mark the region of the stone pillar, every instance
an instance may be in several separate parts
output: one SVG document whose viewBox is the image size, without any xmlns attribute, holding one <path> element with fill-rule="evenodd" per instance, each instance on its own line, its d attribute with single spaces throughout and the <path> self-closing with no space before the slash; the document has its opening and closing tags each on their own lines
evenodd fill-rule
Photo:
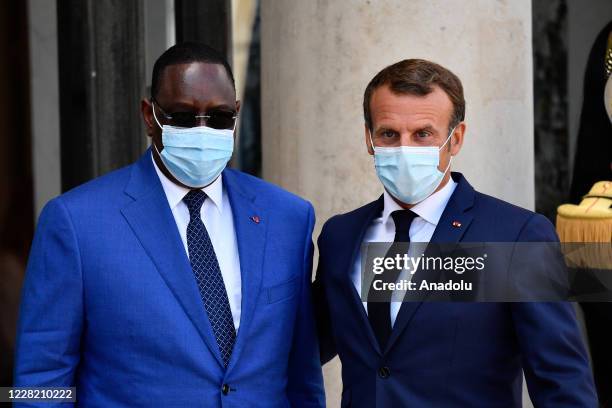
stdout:
<svg viewBox="0 0 612 408">
<path fill-rule="evenodd" d="M 64 191 L 116 168 L 132 163 L 141 155 L 146 146 L 147 141 L 139 111 L 140 101 L 145 94 L 144 0 L 129 1 L 107 0 L 63 0 L 57 2 L 57 27 L 58 41 L 60 133 L 62 190 Z"/>
<path fill-rule="evenodd" d="M 176 38 L 177 42 L 193 41 L 202 42 L 208 45 L 227 56 L 231 65 L 232 62 L 232 24 L 231 0 L 175 0 L 176 30 Z"/>
<path fill-rule="evenodd" d="M 35 220 L 40 212 L 47 201 L 61 193 L 60 142 L 58 58 L 57 35 L 57 6 L 55 0 L 28 0 L 28 24 L 29 38 L 31 122 L 32 142 L 32 161 L 34 196 Z"/>
<path fill-rule="evenodd" d="M 377 198 L 382 191 L 364 143 L 362 104 L 363 92 L 369 80 L 382 68 L 401 59 L 422 58 L 437 62 L 455 72 L 463 82 L 467 104 L 467 132 L 463 149 L 452 168 L 463 172 L 476 189 L 528 208 L 534 207 L 534 177 L 531 10 L 531 1 L 390 0 L 382 2 L 365 0 L 337 1 L 285 1 L 263 0 L 261 5 L 262 65 L 262 146 L 264 178 L 304 197 L 313 203 L 317 212 L 317 235 L 323 222 L 336 213 L 348 211 Z M 329 406 L 339 406 L 340 372 L 328 364 L 325 371 Z"/>
</svg>

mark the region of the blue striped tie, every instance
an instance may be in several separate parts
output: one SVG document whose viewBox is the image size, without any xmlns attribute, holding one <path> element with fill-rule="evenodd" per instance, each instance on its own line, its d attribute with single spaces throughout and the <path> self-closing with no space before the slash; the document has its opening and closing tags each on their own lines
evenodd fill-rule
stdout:
<svg viewBox="0 0 612 408">
<path fill-rule="evenodd" d="M 201 297 L 219 347 L 224 364 L 227 367 L 235 341 L 236 335 L 231 311 L 228 298 L 220 268 L 211 240 L 201 218 L 201 208 L 207 196 L 202 190 L 191 190 L 183 199 L 189 209 L 190 219 L 187 229 L 187 240 L 190 263 L 198 286 Z"/>
</svg>

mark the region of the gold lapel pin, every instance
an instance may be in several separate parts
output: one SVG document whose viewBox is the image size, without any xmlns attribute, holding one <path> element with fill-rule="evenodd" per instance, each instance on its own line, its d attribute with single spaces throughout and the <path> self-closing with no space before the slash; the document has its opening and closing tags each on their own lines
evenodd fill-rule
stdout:
<svg viewBox="0 0 612 408">
<path fill-rule="evenodd" d="M 260 222 L 260 217 L 256 215 L 252 216 L 251 215 L 250 219 L 257 224 L 261 223 Z"/>
<path fill-rule="evenodd" d="M 452 226 L 456 228 L 460 228 L 462 224 L 458 221 L 456 220 L 452 222 Z"/>
</svg>

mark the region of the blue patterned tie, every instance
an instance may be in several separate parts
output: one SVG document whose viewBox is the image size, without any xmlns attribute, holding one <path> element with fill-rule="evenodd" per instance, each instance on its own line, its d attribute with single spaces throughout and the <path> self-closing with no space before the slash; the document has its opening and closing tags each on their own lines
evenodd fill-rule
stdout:
<svg viewBox="0 0 612 408">
<path fill-rule="evenodd" d="M 201 219 L 201 208 L 207 197 L 202 190 L 191 190 L 183 199 L 189 209 L 190 219 L 187 229 L 187 240 L 190 263 L 198 285 L 199 291 L 221 353 L 225 367 L 228 364 L 235 341 L 236 335 L 231 311 L 227 294 L 218 261 L 211 241 L 207 231 Z"/>
</svg>

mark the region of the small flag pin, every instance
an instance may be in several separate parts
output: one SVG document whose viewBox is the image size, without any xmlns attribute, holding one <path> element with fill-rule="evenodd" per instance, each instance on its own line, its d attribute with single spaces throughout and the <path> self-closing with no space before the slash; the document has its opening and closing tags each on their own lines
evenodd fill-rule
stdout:
<svg viewBox="0 0 612 408">
<path fill-rule="evenodd" d="M 261 223 L 260 222 L 260 217 L 256 215 L 252 216 L 251 215 L 250 219 L 257 224 Z"/>
<path fill-rule="evenodd" d="M 452 226 L 456 228 L 462 227 L 460 226 L 462 225 L 461 222 L 455 220 L 455 221 L 452 222 Z"/>
</svg>

